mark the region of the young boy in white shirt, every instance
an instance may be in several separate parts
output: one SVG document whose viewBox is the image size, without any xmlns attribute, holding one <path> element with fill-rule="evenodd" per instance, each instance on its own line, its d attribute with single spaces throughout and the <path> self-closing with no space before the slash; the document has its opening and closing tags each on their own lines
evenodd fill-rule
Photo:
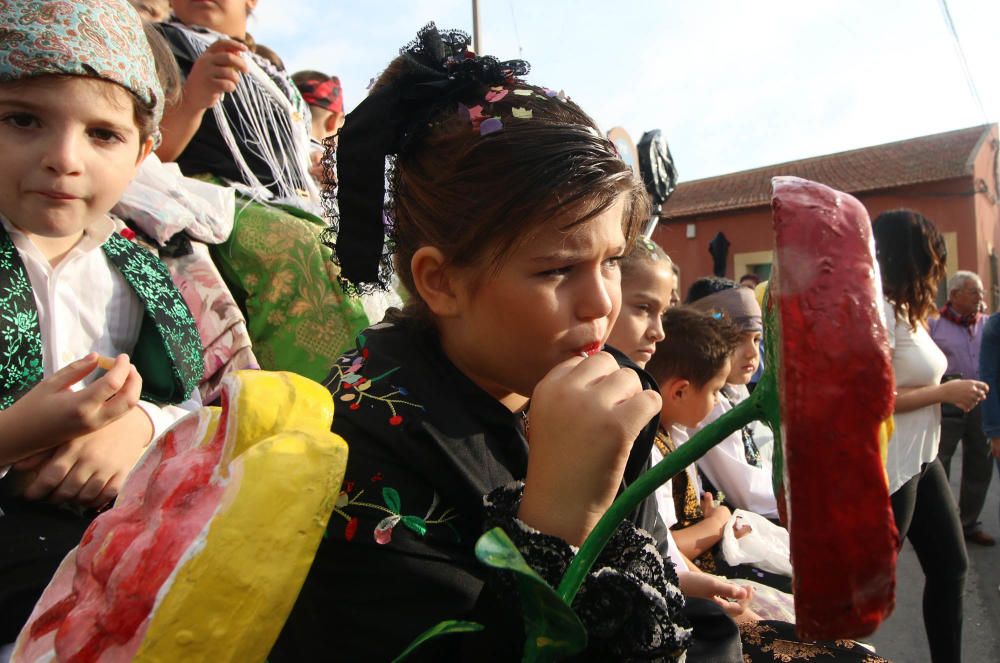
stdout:
<svg viewBox="0 0 1000 663">
<path fill-rule="evenodd" d="M 11 0 L 0 33 L 5 48 L 0 51 L 0 468 L 14 464 L 0 483 L 0 641 L 11 641 L 63 555 L 76 543 L 91 518 L 82 509 L 103 506 L 115 497 L 126 475 L 152 439 L 186 412 L 177 406 L 191 397 L 202 374 L 201 344 L 190 313 L 159 259 L 132 242 L 125 226 L 108 214 L 155 143 L 163 96 L 139 18 L 126 0 L 79 0 L 54 8 L 46 3 Z M 59 509 L 51 503 L 78 505 L 76 510 Z"/>
<path fill-rule="evenodd" d="M 761 310 L 753 291 L 727 279 L 708 277 L 692 283 L 686 302 L 696 309 L 721 315 L 732 321 L 742 334 L 731 361 L 731 369 L 716 405 L 701 423 L 675 435 L 677 444 L 682 444 L 692 435 L 750 396 L 747 385 L 760 364 L 759 346 L 763 330 Z M 735 507 L 756 513 L 773 520 L 778 518 L 777 504 L 773 493 L 771 461 L 774 439 L 770 429 L 760 422 L 753 422 L 732 434 L 705 454 L 696 464 L 713 489 L 723 492 L 728 503 Z"/>
</svg>

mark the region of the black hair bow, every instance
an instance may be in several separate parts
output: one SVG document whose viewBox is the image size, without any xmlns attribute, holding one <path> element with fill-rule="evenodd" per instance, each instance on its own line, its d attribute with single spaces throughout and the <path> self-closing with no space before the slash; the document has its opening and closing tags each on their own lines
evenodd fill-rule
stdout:
<svg viewBox="0 0 1000 663">
<path fill-rule="evenodd" d="M 434 115 L 450 104 L 454 106 L 484 85 L 497 85 L 526 74 L 530 67 L 522 60 L 501 62 L 491 56 L 477 57 L 468 50 L 469 34 L 454 29 L 440 33 L 432 22 L 418 33 L 417 38 L 400 51 L 404 64 L 395 77 L 371 92 L 347 117 L 339 135 L 337 148 L 336 239 L 334 246 L 335 260 L 341 267 L 341 283 L 352 294 L 387 288 L 391 271 L 391 256 L 394 221 L 390 201 L 386 201 L 386 158 L 397 156 L 416 143 L 425 132 Z"/>
</svg>

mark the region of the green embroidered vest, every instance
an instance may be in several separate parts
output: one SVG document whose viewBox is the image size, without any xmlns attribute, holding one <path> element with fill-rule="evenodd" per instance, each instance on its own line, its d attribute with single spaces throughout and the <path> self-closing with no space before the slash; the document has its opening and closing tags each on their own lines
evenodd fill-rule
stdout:
<svg viewBox="0 0 1000 663">
<path fill-rule="evenodd" d="M 105 254 L 136 294 L 145 308 L 139 337 L 130 358 L 143 380 L 142 399 L 159 404 L 175 404 L 185 401 L 203 377 L 202 344 L 192 316 L 163 263 L 151 252 L 115 233 L 102 246 Z M 42 341 L 35 301 L 27 272 L 16 248 L 5 229 L 0 224 L 0 409 L 6 409 L 43 378 Z"/>
</svg>

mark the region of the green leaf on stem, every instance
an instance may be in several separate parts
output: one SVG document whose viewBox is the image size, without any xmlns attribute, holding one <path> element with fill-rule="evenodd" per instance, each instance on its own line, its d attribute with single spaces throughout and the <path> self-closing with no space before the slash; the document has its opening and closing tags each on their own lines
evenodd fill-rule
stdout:
<svg viewBox="0 0 1000 663">
<path fill-rule="evenodd" d="M 494 528 L 481 536 L 475 547 L 476 557 L 488 566 L 514 573 L 520 596 L 525 622 L 525 638 L 524 661 L 544 661 L 570 657 L 584 650 L 587 643 L 587 631 L 571 607 L 564 602 L 550 585 L 526 563 L 515 545 L 502 529 Z"/>
<path fill-rule="evenodd" d="M 445 635 L 482 631 L 485 627 L 478 623 L 474 622 L 454 620 L 447 620 L 441 622 L 420 634 L 399 656 L 392 660 L 396 663 L 403 660 L 411 654 L 422 644 L 432 639 Z"/>
</svg>

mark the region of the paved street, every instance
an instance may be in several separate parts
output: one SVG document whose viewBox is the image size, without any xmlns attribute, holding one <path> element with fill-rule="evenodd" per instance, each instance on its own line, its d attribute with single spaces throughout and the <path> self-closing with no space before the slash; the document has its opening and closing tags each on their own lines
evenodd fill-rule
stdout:
<svg viewBox="0 0 1000 663">
<path fill-rule="evenodd" d="M 1000 663 L 1000 546 L 988 548 L 970 544 L 969 548 L 970 566 L 967 578 L 964 608 L 963 659 L 966 663 Z M 879 654 L 898 663 L 930 663 L 923 626 L 921 608 L 923 576 L 912 548 L 907 542 L 900 556 L 897 572 L 897 587 L 896 610 L 869 641 L 876 646 Z M 995 475 L 982 516 L 985 530 L 1000 540 L 1000 524 L 997 519 L 1000 506 L 1000 483 Z M 952 481 L 953 492 L 957 495 L 960 476 L 960 454 L 956 454 L 953 464 Z"/>
</svg>

